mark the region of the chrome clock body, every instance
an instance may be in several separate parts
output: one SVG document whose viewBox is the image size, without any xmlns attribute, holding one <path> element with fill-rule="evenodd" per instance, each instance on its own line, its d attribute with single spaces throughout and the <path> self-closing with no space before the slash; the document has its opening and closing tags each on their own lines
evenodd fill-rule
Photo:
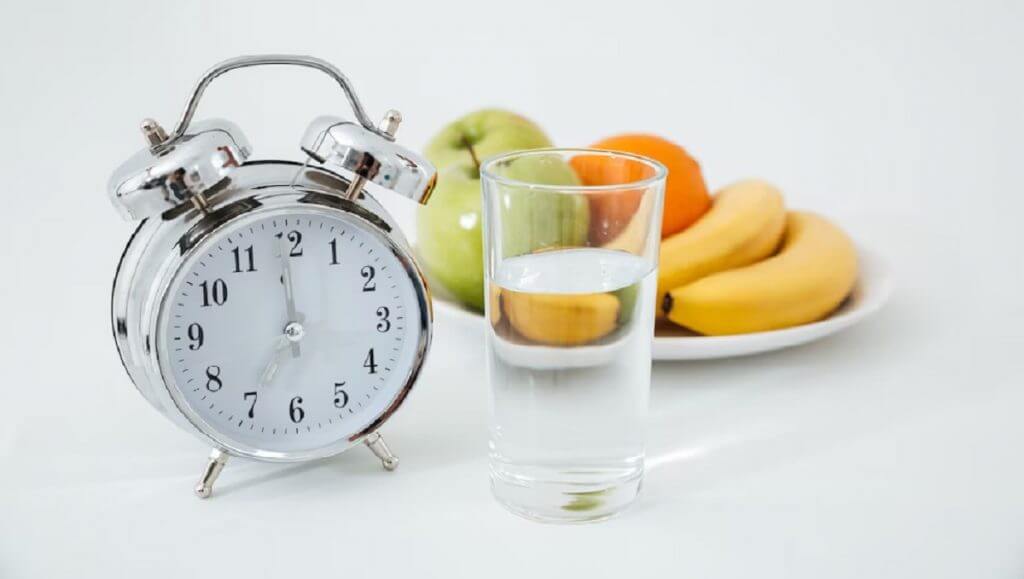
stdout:
<svg viewBox="0 0 1024 579">
<path fill-rule="evenodd" d="M 377 430 L 396 412 L 414 386 L 431 342 L 432 312 L 428 289 L 405 237 L 375 196 L 380 191 L 427 203 L 437 175 L 427 160 L 393 142 L 402 115 L 388 110 L 379 127 L 371 124 L 348 79 L 329 62 L 300 55 L 241 56 L 215 65 L 200 78 L 177 125 L 170 134 L 152 119 L 141 123 L 147 146 L 115 170 L 107 192 L 123 218 L 141 221 L 122 254 L 114 280 L 111 305 L 113 334 L 123 365 L 136 388 L 161 414 L 213 447 L 195 492 L 207 498 L 229 455 L 272 461 L 299 461 L 329 457 L 362 442 L 391 471 L 399 464 Z M 317 70 L 330 76 L 340 85 L 357 120 L 320 115 L 309 126 L 298 143 L 306 162 L 252 159 L 252 146 L 235 124 L 222 120 L 191 122 L 200 99 L 212 80 L 231 70 L 264 65 L 291 65 Z"/>
</svg>

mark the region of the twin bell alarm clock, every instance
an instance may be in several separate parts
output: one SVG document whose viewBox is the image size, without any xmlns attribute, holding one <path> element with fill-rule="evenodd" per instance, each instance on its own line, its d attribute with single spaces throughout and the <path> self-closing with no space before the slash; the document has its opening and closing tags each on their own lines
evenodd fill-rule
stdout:
<svg viewBox="0 0 1024 579">
<path fill-rule="evenodd" d="M 378 126 L 370 120 L 347 78 L 331 64 L 311 57 L 272 55 L 234 58 L 214 66 L 198 82 L 179 121 L 170 134 L 152 119 L 141 123 L 146 147 L 118 168 L 108 184 L 111 201 L 125 219 L 140 223 L 121 256 L 113 286 L 112 319 L 115 341 L 126 372 L 142 395 L 166 417 L 213 448 L 194 493 L 207 498 L 229 455 L 276 462 L 326 458 L 362 443 L 391 471 L 399 465 L 378 431 L 403 403 L 415 382 L 430 345 L 432 317 L 429 293 L 408 244 L 393 219 L 372 195 L 387 191 L 425 204 L 435 184 L 436 170 L 418 154 L 394 143 L 401 116 L 390 110 Z M 346 96 L 356 120 L 325 116 L 314 119 L 301 138 L 302 161 L 253 159 L 251 146 L 238 126 L 225 120 L 192 121 L 205 88 L 217 77 L 236 68 L 287 64 L 319 70 L 335 80 Z"/>
</svg>

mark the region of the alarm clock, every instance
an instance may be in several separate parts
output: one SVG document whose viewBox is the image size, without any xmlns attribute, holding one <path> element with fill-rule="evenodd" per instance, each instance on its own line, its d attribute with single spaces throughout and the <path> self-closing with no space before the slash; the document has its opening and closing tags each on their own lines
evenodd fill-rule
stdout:
<svg viewBox="0 0 1024 579">
<path fill-rule="evenodd" d="M 379 126 L 371 122 L 347 78 L 333 64 L 302 55 L 243 56 L 219 63 L 201 76 L 176 127 L 169 134 L 155 121 L 146 119 L 141 126 L 146 146 L 117 169 L 108 184 L 111 202 L 125 219 L 140 222 L 122 254 L 113 283 L 112 322 L 116 346 L 128 376 L 149 403 L 176 424 L 213 447 L 194 492 L 206 499 L 230 455 L 268 461 L 305 461 L 328 457 L 362 443 L 391 471 L 399 465 L 378 430 L 405 401 L 425 360 L 431 340 L 431 301 L 424 278 L 398 225 L 373 195 L 389 192 L 426 204 L 436 180 L 436 170 L 418 154 L 394 143 L 401 114 L 389 110 Z M 253 159 L 251 145 L 237 125 L 225 120 L 191 122 L 203 93 L 215 78 L 234 69 L 266 65 L 290 65 L 316 69 L 334 78 L 346 96 L 355 120 L 331 116 L 316 117 L 301 138 L 302 161 Z"/>
</svg>

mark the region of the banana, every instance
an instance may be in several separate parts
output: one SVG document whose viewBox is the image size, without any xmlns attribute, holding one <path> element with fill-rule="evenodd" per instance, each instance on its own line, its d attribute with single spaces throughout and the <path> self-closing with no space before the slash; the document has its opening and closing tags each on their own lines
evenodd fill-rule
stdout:
<svg viewBox="0 0 1024 579">
<path fill-rule="evenodd" d="M 655 206 L 655 195 L 645 191 L 636 211 L 628 223 L 618 235 L 603 246 L 602 248 L 622 251 L 635 254 L 642 254 L 647 243 L 660 239 L 661 219 L 652 220 L 650 215 Z"/>
<path fill-rule="evenodd" d="M 663 307 L 670 321 L 707 335 L 722 335 L 764 331 L 788 327 L 815 321 L 829 314 L 849 295 L 857 276 L 857 257 L 853 243 L 845 233 L 823 217 L 807 212 L 791 212 L 787 215 L 785 237 L 779 254 L 754 265 L 714 274 L 670 291 L 664 301 Z"/>
<path fill-rule="evenodd" d="M 489 293 L 490 297 L 489 304 L 487 304 L 487 310 L 489 314 L 489 318 L 492 326 L 496 326 L 501 322 L 503 315 L 501 301 L 501 288 L 495 284 L 490 284 L 490 288 Z"/>
<path fill-rule="evenodd" d="M 620 307 L 619 301 L 614 295 L 606 293 L 584 294 L 533 294 L 516 292 L 505 289 L 500 294 L 508 322 L 524 337 L 535 342 L 549 345 L 564 346 L 580 345 L 595 341 L 609 334 L 616 328 Z"/>
<path fill-rule="evenodd" d="M 784 232 L 786 219 L 782 195 L 775 187 L 763 181 L 747 180 L 725 187 L 715 195 L 711 209 L 697 222 L 685 230 L 662 241 L 659 260 L 658 289 L 659 301 L 670 290 L 687 284 L 708 275 L 754 263 L 770 255 L 776 250 Z"/>
</svg>

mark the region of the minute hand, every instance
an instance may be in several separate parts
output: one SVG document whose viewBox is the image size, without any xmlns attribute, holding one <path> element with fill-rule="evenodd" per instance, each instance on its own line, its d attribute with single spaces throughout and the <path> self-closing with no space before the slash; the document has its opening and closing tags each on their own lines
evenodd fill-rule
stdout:
<svg viewBox="0 0 1024 579">
<path fill-rule="evenodd" d="M 295 305 L 293 279 L 290 264 L 290 249 L 286 240 L 286 236 L 282 235 L 279 251 L 281 256 L 282 264 L 282 281 L 284 288 L 288 321 L 290 323 L 301 323 Z M 291 341 L 292 358 L 298 358 L 300 354 L 300 345 L 298 341 Z"/>
</svg>

